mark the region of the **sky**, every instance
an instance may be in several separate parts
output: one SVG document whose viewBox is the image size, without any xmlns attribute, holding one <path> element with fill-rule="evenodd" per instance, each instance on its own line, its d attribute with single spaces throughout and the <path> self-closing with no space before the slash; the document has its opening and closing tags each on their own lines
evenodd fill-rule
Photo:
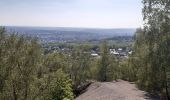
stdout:
<svg viewBox="0 0 170 100">
<path fill-rule="evenodd" d="M 77 27 L 96 28 L 134 28 L 141 27 L 142 25 L 142 5 L 141 0 L 1 0 L 0 3 L 0 25 L 3 26 L 34 26 L 55 27 Z"/>
</svg>

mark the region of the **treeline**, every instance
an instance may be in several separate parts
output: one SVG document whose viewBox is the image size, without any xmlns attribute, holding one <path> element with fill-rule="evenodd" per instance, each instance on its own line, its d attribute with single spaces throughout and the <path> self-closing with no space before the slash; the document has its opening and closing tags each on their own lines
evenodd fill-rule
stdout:
<svg viewBox="0 0 170 100">
<path fill-rule="evenodd" d="M 69 100 L 67 99 L 71 100 L 73 99 L 72 84 L 71 80 L 67 74 L 65 73 L 61 67 L 63 62 L 55 61 L 53 60 L 51 55 L 43 55 L 43 51 L 38 43 L 36 39 L 28 38 L 23 36 L 19 36 L 14 34 L 10 35 L 7 35 L 4 28 L 1 28 L 0 31 L 0 100 Z"/>
<path fill-rule="evenodd" d="M 80 86 L 85 86 L 93 81 L 111 81 L 117 78 L 117 75 L 113 72 L 116 68 L 115 57 L 110 55 L 108 47 L 106 42 L 104 42 L 101 48 L 101 57 L 98 58 L 92 57 L 90 53 L 88 53 L 88 46 L 76 46 L 69 55 L 61 52 L 55 52 L 45 53 L 45 51 L 38 42 L 37 39 L 18 35 L 14 34 L 10 34 L 6 32 L 5 28 L 1 28 L 0 31 L 0 99 L 3 100 L 62 100 L 72 100 L 75 96 L 79 94 L 77 90 Z"/>
<path fill-rule="evenodd" d="M 140 88 L 147 91 L 152 94 L 159 96 L 163 100 L 170 100 L 170 33 L 170 0 L 143 0 L 144 8 L 143 7 L 144 24 L 144 28 L 138 29 L 134 37 L 135 43 L 133 46 L 133 54 L 127 59 L 120 59 L 120 58 L 110 54 L 108 44 L 105 40 L 100 47 L 100 57 L 92 57 L 90 53 L 88 53 L 88 46 L 83 45 L 72 47 L 72 51 L 70 53 L 56 52 L 46 52 L 41 46 L 36 39 L 28 37 L 11 34 L 10 35 L 6 32 L 4 28 L 0 28 L 0 100 L 73 100 L 76 95 L 78 95 L 77 90 L 79 87 L 84 86 L 89 83 L 93 81 L 101 81 L 101 82 L 117 80 L 118 79 L 122 79 L 135 82 L 138 86 Z"/>
<path fill-rule="evenodd" d="M 142 29 L 138 29 L 135 36 L 134 54 L 125 62 L 124 63 L 125 68 L 124 75 L 126 75 L 122 78 L 129 80 L 130 81 L 135 81 L 140 88 L 145 90 L 151 93 L 151 94 L 158 95 L 163 100 L 170 100 L 170 1 L 168 0 L 143 0 L 143 4 L 144 6 L 143 10 L 144 22 L 144 26 Z"/>
</svg>

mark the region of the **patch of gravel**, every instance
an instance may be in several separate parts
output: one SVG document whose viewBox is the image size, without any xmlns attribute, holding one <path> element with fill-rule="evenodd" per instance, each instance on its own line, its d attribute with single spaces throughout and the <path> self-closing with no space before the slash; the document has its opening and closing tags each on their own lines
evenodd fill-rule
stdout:
<svg viewBox="0 0 170 100">
<path fill-rule="evenodd" d="M 148 95 L 147 92 L 139 90 L 136 86 L 136 85 L 126 81 L 120 80 L 116 81 L 118 82 L 96 82 L 92 84 L 87 88 L 86 92 L 85 92 L 75 99 L 78 100 L 160 100 L 158 99 L 153 98 L 146 96 Z"/>
</svg>

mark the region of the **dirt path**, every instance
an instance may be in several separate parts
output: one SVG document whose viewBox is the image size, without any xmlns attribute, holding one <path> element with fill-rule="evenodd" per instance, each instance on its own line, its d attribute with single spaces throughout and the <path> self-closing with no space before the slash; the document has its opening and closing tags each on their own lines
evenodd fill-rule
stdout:
<svg viewBox="0 0 170 100">
<path fill-rule="evenodd" d="M 132 84 L 126 81 L 119 80 L 118 82 L 108 82 L 98 83 L 94 83 L 88 87 L 87 91 L 75 99 L 78 100 L 157 100 L 159 99 L 154 99 L 147 96 L 147 93 L 136 88 L 135 84 Z"/>
</svg>

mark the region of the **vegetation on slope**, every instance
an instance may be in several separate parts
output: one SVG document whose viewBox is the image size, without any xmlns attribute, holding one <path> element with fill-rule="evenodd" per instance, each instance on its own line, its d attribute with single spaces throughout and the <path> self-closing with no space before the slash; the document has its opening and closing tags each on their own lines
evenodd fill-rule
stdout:
<svg viewBox="0 0 170 100">
<path fill-rule="evenodd" d="M 36 39 L 24 36 L 20 36 L 6 32 L 4 28 L 0 28 L 0 99 L 15 100 L 70 100 L 74 99 L 74 94 L 78 88 L 92 80 L 105 82 L 106 81 L 110 81 L 118 79 L 122 79 L 136 82 L 139 87 L 151 93 L 160 97 L 164 100 L 170 100 L 170 44 L 170 13 L 169 0 L 143 0 L 144 7 L 143 10 L 144 21 L 145 23 L 143 29 L 138 29 L 135 35 L 135 44 L 133 45 L 133 49 L 134 53 L 127 59 L 121 59 L 109 53 L 109 46 L 107 45 L 107 41 L 103 43 L 99 50 L 100 54 L 99 58 L 92 57 L 87 51 L 92 48 L 87 45 L 76 46 L 72 46 L 72 51 L 68 53 L 56 52 L 45 52 L 41 46 Z"/>
</svg>

